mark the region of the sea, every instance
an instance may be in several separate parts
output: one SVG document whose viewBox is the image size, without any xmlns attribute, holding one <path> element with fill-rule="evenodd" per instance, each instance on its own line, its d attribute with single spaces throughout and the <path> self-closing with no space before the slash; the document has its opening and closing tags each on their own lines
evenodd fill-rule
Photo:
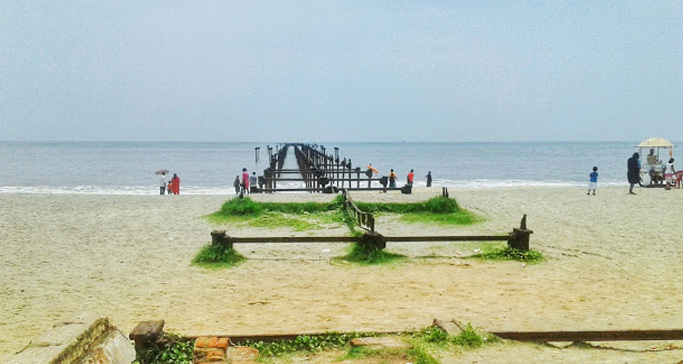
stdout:
<svg viewBox="0 0 683 364">
<path fill-rule="evenodd" d="M 181 195 L 234 195 L 233 181 L 243 168 L 260 176 L 268 165 L 268 148 L 275 152 L 282 147 L 284 143 L 156 142 L 51 142 L 0 142 L 0 193 L 138 195 L 155 195 L 159 193 L 156 170 L 169 169 L 168 179 L 176 173 L 181 180 Z M 426 186 L 426 174 L 431 171 L 434 187 L 465 188 L 502 188 L 524 186 L 554 186 L 572 188 L 586 188 L 593 166 L 598 166 L 599 186 L 626 186 L 626 161 L 636 150 L 637 141 L 626 142 L 525 142 L 417 143 L 406 142 L 388 143 L 318 142 L 313 144 L 325 147 L 327 153 L 351 160 L 352 168 L 359 167 L 364 171 L 369 163 L 378 170 L 380 176 L 387 176 L 392 168 L 399 177 L 399 187 L 409 171 L 414 170 L 416 187 Z M 295 159 L 292 151 L 285 161 L 285 168 L 297 168 Z M 277 187 L 301 187 L 300 182 L 280 182 Z"/>
</svg>

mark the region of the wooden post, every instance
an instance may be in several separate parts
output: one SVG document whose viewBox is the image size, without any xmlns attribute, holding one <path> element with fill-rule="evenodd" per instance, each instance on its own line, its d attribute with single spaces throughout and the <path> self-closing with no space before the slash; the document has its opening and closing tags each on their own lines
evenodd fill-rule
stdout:
<svg viewBox="0 0 683 364">
<path fill-rule="evenodd" d="M 508 246 L 511 248 L 520 250 L 525 251 L 529 251 L 529 245 L 530 235 L 534 231 L 527 229 L 526 224 L 526 214 L 524 214 L 520 224 L 520 228 L 513 228 L 513 231 L 509 235 L 508 242 Z"/>
<path fill-rule="evenodd" d="M 386 242 L 387 242 L 386 238 L 382 235 L 376 232 L 365 232 L 360 238 L 358 242 L 360 246 L 366 249 L 367 251 L 382 250 L 386 247 Z"/>
<path fill-rule="evenodd" d="M 225 230 L 214 230 L 211 232 L 212 242 L 212 246 L 219 248 L 220 250 L 224 252 L 233 248 L 233 242 L 231 238 L 227 235 Z"/>
</svg>

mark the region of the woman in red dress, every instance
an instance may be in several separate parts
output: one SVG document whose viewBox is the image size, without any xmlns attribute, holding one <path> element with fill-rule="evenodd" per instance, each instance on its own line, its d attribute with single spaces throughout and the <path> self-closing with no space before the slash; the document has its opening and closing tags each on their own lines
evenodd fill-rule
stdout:
<svg viewBox="0 0 683 364">
<path fill-rule="evenodd" d="M 180 180 L 178 176 L 174 173 L 173 177 L 171 181 L 171 190 L 173 193 L 173 194 L 177 195 L 179 194 L 180 186 Z"/>
</svg>

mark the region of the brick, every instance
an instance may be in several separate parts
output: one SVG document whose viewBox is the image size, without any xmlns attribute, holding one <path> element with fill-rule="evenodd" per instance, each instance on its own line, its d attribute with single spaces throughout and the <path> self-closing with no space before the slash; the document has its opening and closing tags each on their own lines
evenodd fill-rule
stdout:
<svg viewBox="0 0 683 364">
<path fill-rule="evenodd" d="M 226 350 L 228 346 L 229 340 L 229 338 L 225 337 L 227 338 L 219 338 L 216 347 L 219 348 Z"/>
<path fill-rule="evenodd" d="M 206 346 L 208 348 L 214 348 L 218 347 L 216 345 L 218 341 L 218 338 L 216 337 L 212 337 L 210 338 L 209 338 L 207 343 Z"/>
<path fill-rule="evenodd" d="M 200 337 L 196 339 L 195 344 L 195 348 L 203 348 L 207 347 L 207 343 L 208 339 L 207 337 Z"/>
</svg>

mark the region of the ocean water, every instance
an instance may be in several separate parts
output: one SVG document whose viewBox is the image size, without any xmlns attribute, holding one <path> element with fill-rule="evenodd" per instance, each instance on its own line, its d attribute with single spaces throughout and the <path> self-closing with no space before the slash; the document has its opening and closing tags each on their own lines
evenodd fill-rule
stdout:
<svg viewBox="0 0 683 364">
<path fill-rule="evenodd" d="M 191 143 L 128 142 L 0 142 L 0 193 L 59 193 L 158 195 L 158 182 L 154 172 L 159 169 L 169 169 L 171 174 L 177 173 L 181 180 L 181 194 L 230 195 L 234 193 L 232 183 L 243 167 L 262 175 L 268 163 L 267 144 L 276 149 L 278 143 Z M 626 161 L 636 150 L 635 142 L 472 143 L 316 143 L 326 147 L 328 154 L 339 148 L 339 158 L 351 159 L 353 167 L 364 168 L 369 162 L 385 176 L 393 168 L 399 177 L 399 187 L 410 169 L 415 169 L 415 186 L 426 186 L 425 176 L 429 170 L 433 173 L 433 186 L 440 187 L 496 188 L 520 186 L 549 186 L 586 187 L 593 165 L 599 168 L 599 186 L 626 185 Z M 285 168 L 296 168 L 293 151 L 285 163 Z M 298 182 L 282 182 L 277 185 L 285 188 L 299 186 Z M 256 161 L 256 147 L 260 148 L 260 160 Z"/>
</svg>

